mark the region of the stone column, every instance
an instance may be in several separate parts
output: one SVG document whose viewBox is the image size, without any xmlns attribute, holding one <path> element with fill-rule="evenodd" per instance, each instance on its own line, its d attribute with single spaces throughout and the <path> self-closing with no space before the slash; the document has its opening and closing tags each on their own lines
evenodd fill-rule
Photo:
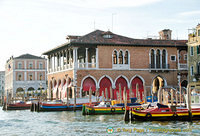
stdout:
<svg viewBox="0 0 200 136">
<path fill-rule="evenodd" d="M 86 61 L 85 60 L 86 68 L 88 68 L 88 48 L 86 48 L 86 57 L 85 59 Z"/>
<path fill-rule="evenodd" d="M 67 68 L 68 65 L 68 60 L 69 62 L 68 57 L 68 50 L 66 50 L 66 70 L 68 67 Z"/>
<path fill-rule="evenodd" d="M 98 48 L 96 48 L 96 68 L 100 67 L 99 66 L 98 59 Z"/>
<path fill-rule="evenodd" d="M 79 48 L 74 48 L 73 51 L 73 67 L 76 68 L 77 68 L 77 49 Z"/>
<path fill-rule="evenodd" d="M 157 68 L 156 63 L 156 51 L 155 49 L 154 56 L 155 68 Z"/>
<path fill-rule="evenodd" d="M 55 71 L 55 54 L 53 54 L 54 63 L 53 64 L 53 68 L 54 70 L 52 71 Z"/>
<path fill-rule="evenodd" d="M 64 69 L 64 51 L 62 51 L 62 57 L 63 55 L 62 60 L 62 69 Z"/>
<path fill-rule="evenodd" d="M 162 51 L 160 51 L 160 67 L 162 70 Z"/>
<path fill-rule="evenodd" d="M 49 74 L 50 72 L 51 67 L 50 67 L 51 55 L 48 55 L 48 70 Z"/>
</svg>

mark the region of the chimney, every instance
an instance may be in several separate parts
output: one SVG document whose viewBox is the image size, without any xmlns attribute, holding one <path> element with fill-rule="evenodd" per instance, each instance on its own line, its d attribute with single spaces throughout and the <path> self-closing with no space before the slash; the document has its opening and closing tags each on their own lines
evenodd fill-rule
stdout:
<svg viewBox="0 0 200 136">
<path fill-rule="evenodd" d="M 171 32 L 173 32 L 169 29 L 164 29 L 165 30 L 161 30 L 159 33 L 159 39 L 164 40 L 171 40 Z"/>
</svg>

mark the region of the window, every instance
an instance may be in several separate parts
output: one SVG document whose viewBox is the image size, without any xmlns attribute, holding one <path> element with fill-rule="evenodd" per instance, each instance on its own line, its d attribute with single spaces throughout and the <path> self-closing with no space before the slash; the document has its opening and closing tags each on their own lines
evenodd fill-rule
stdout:
<svg viewBox="0 0 200 136">
<path fill-rule="evenodd" d="M 200 36 L 200 28 L 198 31 L 198 36 Z"/>
<path fill-rule="evenodd" d="M 126 51 L 125 54 L 124 58 L 125 62 L 125 64 L 128 64 L 128 51 Z"/>
<path fill-rule="evenodd" d="M 117 61 L 117 51 L 114 51 L 113 58 L 113 63 L 115 64 L 119 63 Z"/>
<path fill-rule="evenodd" d="M 33 75 L 31 74 L 29 74 L 29 80 L 32 81 L 33 79 Z"/>
<path fill-rule="evenodd" d="M 121 50 L 119 53 L 119 64 L 123 64 L 123 52 Z"/>
<path fill-rule="evenodd" d="M 169 58 L 171 58 L 171 61 L 176 61 L 176 57 L 177 56 L 173 55 Z"/>
<path fill-rule="evenodd" d="M 151 68 L 155 68 L 155 56 L 154 51 L 155 50 L 151 49 Z"/>
<path fill-rule="evenodd" d="M 191 66 L 190 71 L 191 76 L 194 75 L 193 66 Z"/>
<path fill-rule="evenodd" d="M 22 63 L 20 62 L 18 62 L 18 69 L 22 69 Z"/>
<path fill-rule="evenodd" d="M 22 74 L 18 74 L 17 80 L 20 81 L 22 80 Z"/>
<path fill-rule="evenodd" d="M 39 64 L 39 69 L 43 69 L 43 65 L 41 61 Z"/>
<path fill-rule="evenodd" d="M 39 78 L 40 82 L 41 81 L 43 77 L 42 73 L 40 73 Z"/>
<path fill-rule="evenodd" d="M 190 47 L 190 55 L 193 56 L 193 47 Z"/>
<path fill-rule="evenodd" d="M 187 54 L 184 54 L 184 60 L 187 60 Z"/>
<path fill-rule="evenodd" d="M 33 67 L 33 62 L 29 62 L 29 67 L 27 68 L 32 69 Z"/>
<path fill-rule="evenodd" d="M 198 45 L 197 48 L 197 54 L 200 54 L 200 45 Z"/>
<path fill-rule="evenodd" d="M 108 34 L 106 34 L 102 36 L 104 37 L 102 38 L 111 39 L 112 37 L 112 35 Z"/>
<path fill-rule="evenodd" d="M 200 62 L 198 62 L 197 65 L 197 73 L 199 76 L 200 72 Z"/>
<path fill-rule="evenodd" d="M 166 51 L 165 48 L 162 52 L 162 68 L 166 68 Z"/>
<path fill-rule="evenodd" d="M 160 59 L 160 50 L 157 50 L 156 55 L 156 68 L 160 68 L 160 62 L 161 64 Z"/>
</svg>

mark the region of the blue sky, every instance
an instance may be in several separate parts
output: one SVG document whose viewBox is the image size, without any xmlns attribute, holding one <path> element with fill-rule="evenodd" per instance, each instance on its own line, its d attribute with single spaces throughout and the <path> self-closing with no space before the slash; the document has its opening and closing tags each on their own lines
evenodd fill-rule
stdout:
<svg viewBox="0 0 200 136">
<path fill-rule="evenodd" d="M 188 32 L 188 28 L 194 28 L 200 21 L 200 7 L 199 9 L 200 1 L 198 0 L 0 0 L 0 70 L 5 70 L 5 66 L 6 60 L 12 56 L 16 57 L 22 54 L 28 53 L 39 56 L 44 52 L 52 48 L 65 42 L 66 35 L 83 35 L 95 30 L 96 29 L 104 30 L 105 31 L 110 30 L 117 34 L 118 34 L 134 38 L 141 38 L 154 37 L 158 36 L 158 31 L 165 29 L 172 29 L 172 38 L 177 39 L 187 39 Z M 112 17 L 113 19 L 113 26 L 112 23 Z"/>
</svg>

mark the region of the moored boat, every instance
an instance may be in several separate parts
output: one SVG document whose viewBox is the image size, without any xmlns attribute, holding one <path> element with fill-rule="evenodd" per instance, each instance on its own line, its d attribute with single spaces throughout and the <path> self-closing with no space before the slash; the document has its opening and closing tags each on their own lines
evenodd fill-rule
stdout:
<svg viewBox="0 0 200 136">
<path fill-rule="evenodd" d="M 31 103 L 31 102 L 18 101 L 20 102 L 16 102 L 11 104 L 6 104 L 4 109 L 7 110 L 23 110 L 30 109 Z"/>
<path fill-rule="evenodd" d="M 172 106 L 170 109 L 167 105 L 166 107 L 161 105 L 160 107 L 158 104 L 158 107 L 148 108 L 144 110 L 139 110 L 131 109 L 131 120 L 151 121 L 156 120 L 162 121 L 179 120 L 183 121 L 184 120 L 190 120 L 189 113 L 188 109 L 183 107 L 178 107 Z M 192 108 L 192 119 L 195 120 L 199 120 L 200 118 L 200 108 Z"/>
<path fill-rule="evenodd" d="M 101 102 L 100 104 L 96 106 L 92 105 L 85 105 L 82 111 L 83 115 L 97 115 L 112 114 L 124 114 L 125 109 L 124 104 L 124 103 L 112 105 L 111 106 L 110 102 Z M 132 107 L 133 109 L 137 110 L 142 108 L 140 103 L 128 103 L 127 105 Z"/>
</svg>

